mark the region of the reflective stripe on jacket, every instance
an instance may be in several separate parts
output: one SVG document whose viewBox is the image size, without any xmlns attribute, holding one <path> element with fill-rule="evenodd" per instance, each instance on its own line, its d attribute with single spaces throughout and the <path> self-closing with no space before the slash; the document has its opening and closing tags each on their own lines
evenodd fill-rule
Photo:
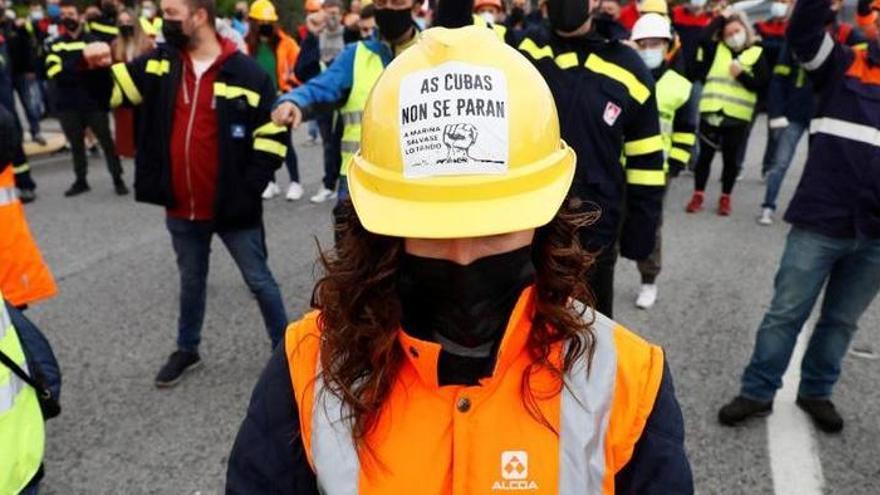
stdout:
<svg viewBox="0 0 880 495">
<path fill-rule="evenodd" d="M 14 306 L 24 306 L 54 296 L 57 292 L 55 281 L 36 244 L 27 225 L 24 208 L 17 196 L 13 169 L 12 165 L 3 165 L 0 174 L 0 245 L 0 291 L 4 292 L 4 297 Z"/>
<path fill-rule="evenodd" d="M 749 72 L 761 56 L 763 49 L 757 45 L 748 48 L 735 57 L 725 43 L 719 42 L 715 52 L 715 56 L 705 82 L 699 107 L 701 113 L 722 113 L 728 117 L 749 122 L 752 118 L 757 100 L 757 92 L 748 89 L 740 82 L 730 74 L 730 65 L 735 59 L 739 62 L 745 72 Z"/>
<path fill-rule="evenodd" d="M 35 390 L 0 362 L 0 445 L 2 449 L 0 456 L 0 494 L 16 494 L 26 487 L 39 470 L 41 465 L 44 451 L 44 421 Z M 25 372 L 29 373 L 23 348 L 3 302 L 4 295 L 0 291 L 0 350 Z"/>
<path fill-rule="evenodd" d="M 312 313 L 289 329 L 285 344 L 304 451 L 317 477 L 318 488 L 328 494 L 384 494 L 388 493 L 471 494 L 525 490 L 535 493 L 614 493 L 615 476 L 629 463 L 657 399 L 664 368 L 663 351 L 598 313 L 592 327 L 594 353 L 575 362 L 560 393 L 540 395 L 559 385 L 548 371 L 535 371 L 530 377 L 538 408 L 550 427 L 539 423 L 523 406 L 520 387 L 523 373 L 532 362 L 525 349 L 534 309 L 533 288 L 526 289 L 520 297 L 499 349 L 494 374 L 476 386 L 438 385 L 439 344 L 418 340 L 400 330 L 397 339 L 405 357 L 376 426 L 366 440 L 373 454 L 358 455 L 338 397 L 323 390 L 319 372 L 319 314 Z M 561 344 L 551 354 L 557 366 L 563 349 Z"/>
</svg>

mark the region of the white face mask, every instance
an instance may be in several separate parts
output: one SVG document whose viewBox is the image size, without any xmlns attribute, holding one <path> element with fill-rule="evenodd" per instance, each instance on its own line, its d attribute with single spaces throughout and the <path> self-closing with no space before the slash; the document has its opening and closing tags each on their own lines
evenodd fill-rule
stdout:
<svg viewBox="0 0 880 495">
<path fill-rule="evenodd" d="M 734 51 L 738 51 L 744 47 L 746 43 L 746 32 L 742 31 L 737 32 L 737 33 L 727 37 L 724 40 L 725 44 Z"/>
<path fill-rule="evenodd" d="M 481 18 L 485 21 L 490 24 L 494 24 L 495 23 L 495 19 L 494 15 L 490 12 L 487 11 L 480 14 L 479 14 Z"/>
<path fill-rule="evenodd" d="M 154 8 L 149 6 L 146 6 L 142 8 L 142 14 L 144 17 L 151 18 L 154 16 L 155 12 Z"/>
<path fill-rule="evenodd" d="M 44 14 L 42 10 L 36 10 L 30 12 L 30 18 L 35 21 L 39 21 L 43 19 L 44 18 Z"/>
<path fill-rule="evenodd" d="M 642 49 L 638 50 L 638 53 L 647 67 L 652 70 L 658 68 L 662 64 L 664 57 L 664 50 L 661 48 L 649 48 L 647 49 Z"/>
<path fill-rule="evenodd" d="M 786 3 L 778 2 L 773 2 L 770 6 L 770 14 L 771 18 L 782 18 L 786 16 L 788 10 L 788 6 Z"/>
<path fill-rule="evenodd" d="M 705 6 L 707 2 L 707 0 L 690 0 L 690 5 L 697 8 L 701 8 Z"/>
</svg>

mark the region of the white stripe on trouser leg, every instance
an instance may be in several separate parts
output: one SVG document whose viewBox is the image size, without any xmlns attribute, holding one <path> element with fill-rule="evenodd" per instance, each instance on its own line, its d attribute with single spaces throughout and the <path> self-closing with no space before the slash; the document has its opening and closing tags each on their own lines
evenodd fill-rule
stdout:
<svg viewBox="0 0 880 495">
<path fill-rule="evenodd" d="M 595 337 L 595 344 L 591 368 L 587 371 L 588 350 L 579 358 L 566 376 L 567 386 L 563 388 L 561 408 L 559 493 L 601 494 L 606 471 L 605 444 L 616 372 L 616 353 L 614 345 L 614 322 L 596 312 L 596 320 L 592 327 Z"/>
<path fill-rule="evenodd" d="M 821 462 L 808 418 L 795 404 L 800 378 L 800 366 L 808 338 L 806 325 L 801 331 L 786 372 L 783 377 L 783 387 L 777 393 L 773 412 L 766 422 L 769 455 L 775 495 L 822 495 L 823 478 Z"/>
<path fill-rule="evenodd" d="M 360 468 L 357 453 L 351 435 L 351 430 L 343 412 L 343 404 L 337 396 L 325 388 L 320 369 L 315 380 L 315 404 L 312 415 L 312 431 L 311 448 L 319 490 L 322 494 L 333 495 L 354 495 L 358 493 Z"/>
</svg>

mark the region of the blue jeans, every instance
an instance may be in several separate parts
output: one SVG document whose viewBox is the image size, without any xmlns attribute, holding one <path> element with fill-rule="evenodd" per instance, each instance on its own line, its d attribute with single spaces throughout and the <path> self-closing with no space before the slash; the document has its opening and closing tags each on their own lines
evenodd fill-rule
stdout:
<svg viewBox="0 0 880 495">
<path fill-rule="evenodd" d="M 771 161 L 767 163 L 766 188 L 765 197 L 762 207 L 775 210 L 777 206 L 776 201 L 786 173 L 791 163 L 799 141 L 806 130 L 807 124 L 791 121 L 787 127 L 780 129 L 771 129 L 769 135 L 768 148 L 771 146 L 769 142 L 773 141 L 774 150 Z"/>
<path fill-rule="evenodd" d="M 177 345 L 180 350 L 196 352 L 200 343 L 206 303 L 206 286 L 212 237 L 216 232 L 233 258 L 251 292 L 256 296 L 273 348 L 282 340 L 287 321 L 287 317 L 279 288 L 267 264 L 267 253 L 262 228 L 254 228 L 217 232 L 210 221 L 192 221 L 167 217 L 166 224 L 171 236 L 180 276 L 180 308 Z"/>
<path fill-rule="evenodd" d="M 29 130 L 32 136 L 34 136 L 40 133 L 40 119 L 42 111 L 42 101 L 37 79 L 29 79 L 23 75 L 19 75 L 14 78 L 14 82 L 15 90 L 20 99 L 26 115 L 29 125 Z"/>
<path fill-rule="evenodd" d="M 840 363 L 857 328 L 858 320 L 880 289 L 880 239 L 841 239 L 828 237 L 793 226 L 789 233 L 775 281 L 775 292 L 772 302 L 759 327 L 751 360 L 743 373 L 741 395 L 755 400 L 770 401 L 782 384 L 782 377 L 788 366 L 798 335 L 809 316 L 827 280 L 827 284 L 819 316 L 801 364 L 801 377 L 798 396 L 810 398 L 829 398 L 840 373 Z"/>
</svg>

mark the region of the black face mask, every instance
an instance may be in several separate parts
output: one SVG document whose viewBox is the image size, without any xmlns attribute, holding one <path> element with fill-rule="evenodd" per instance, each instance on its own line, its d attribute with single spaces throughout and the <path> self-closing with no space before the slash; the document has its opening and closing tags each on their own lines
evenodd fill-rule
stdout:
<svg viewBox="0 0 880 495">
<path fill-rule="evenodd" d="M 548 19 L 553 29 L 560 32 L 567 33 L 575 31 L 590 19 L 591 13 L 587 0 L 548 0 Z"/>
<path fill-rule="evenodd" d="M 508 19 L 511 25 L 515 25 L 520 23 L 524 21 L 525 17 L 525 13 L 523 8 L 519 7 L 513 7 L 509 16 Z"/>
<path fill-rule="evenodd" d="M 183 23 L 179 20 L 172 20 L 164 19 L 162 27 L 162 32 L 166 43 L 179 49 L 185 49 L 189 44 L 190 40 L 190 36 L 185 33 L 183 29 Z"/>
<path fill-rule="evenodd" d="M 123 37 L 128 38 L 133 36 L 134 34 L 134 26 L 130 25 L 122 25 L 120 26 L 119 27 L 120 35 Z"/>
<path fill-rule="evenodd" d="M 240 21 L 242 21 L 243 20 L 245 16 L 244 12 L 240 11 L 236 11 L 234 14 L 234 18 Z"/>
<path fill-rule="evenodd" d="M 431 339 L 437 334 L 459 345 L 471 348 L 500 339 L 505 329 L 513 309 L 523 289 L 534 281 L 535 270 L 531 257 L 531 245 L 513 251 L 479 259 L 465 266 L 449 261 L 404 255 L 399 273 L 398 292 L 402 306 L 402 325 L 413 335 Z"/>
<path fill-rule="evenodd" d="M 405 34 L 414 24 L 410 9 L 376 9 L 375 16 L 377 27 L 381 36 L 388 41 L 395 41 Z"/>
<path fill-rule="evenodd" d="M 274 33 L 274 26 L 271 24 L 260 24 L 258 29 L 259 35 L 266 37 L 271 37 Z"/>
<path fill-rule="evenodd" d="M 78 30 L 80 26 L 80 22 L 76 19 L 70 18 L 65 18 L 61 20 L 62 26 L 69 32 L 74 32 Z"/>
<path fill-rule="evenodd" d="M 117 15 L 117 11 L 115 6 L 110 3 L 102 4 L 102 14 L 105 19 L 111 20 L 115 20 Z"/>
</svg>

